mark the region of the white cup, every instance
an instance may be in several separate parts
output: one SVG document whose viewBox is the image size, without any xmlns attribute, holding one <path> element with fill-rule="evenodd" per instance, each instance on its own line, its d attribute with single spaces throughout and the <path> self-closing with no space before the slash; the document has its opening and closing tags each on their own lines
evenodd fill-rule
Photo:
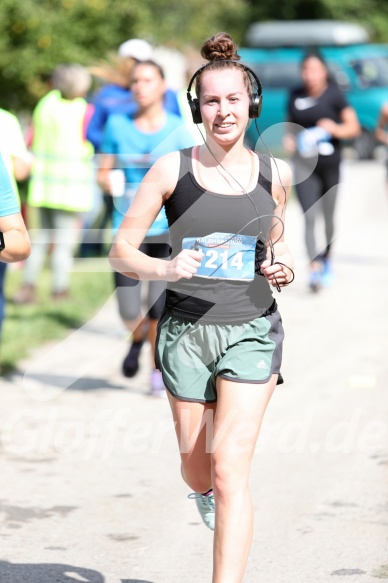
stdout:
<svg viewBox="0 0 388 583">
<path fill-rule="evenodd" d="M 109 172 L 109 180 L 111 192 L 112 197 L 119 197 L 124 196 L 125 192 L 125 175 L 122 169 L 114 169 Z"/>
</svg>

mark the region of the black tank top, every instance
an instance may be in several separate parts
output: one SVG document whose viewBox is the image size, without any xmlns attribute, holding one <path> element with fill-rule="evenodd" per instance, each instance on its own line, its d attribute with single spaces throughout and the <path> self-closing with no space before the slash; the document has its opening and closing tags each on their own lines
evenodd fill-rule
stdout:
<svg viewBox="0 0 388 583">
<path fill-rule="evenodd" d="M 180 165 L 179 178 L 175 189 L 164 205 L 169 225 L 173 259 L 182 249 L 182 240 L 187 237 L 205 237 L 216 232 L 257 236 L 255 256 L 255 276 L 253 280 L 247 281 L 208 279 L 197 277 L 167 284 L 166 299 L 166 307 L 170 312 L 179 316 L 211 323 L 227 323 L 246 322 L 273 311 L 277 308 L 269 284 L 260 271 L 260 266 L 266 258 L 265 240 L 272 223 L 273 214 L 276 204 L 272 196 L 272 170 L 269 155 L 258 154 L 260 162 L 258 183 L 249 194 L 252 200 L 246 194 L 236 195 L 219 194 L 208 191 L 199 185 L 194 176 L 192 161 L 192 148 L 180 150 Z M 257 210 L 261 218 L 250 223 L 257 215 Z"/>
</svg>

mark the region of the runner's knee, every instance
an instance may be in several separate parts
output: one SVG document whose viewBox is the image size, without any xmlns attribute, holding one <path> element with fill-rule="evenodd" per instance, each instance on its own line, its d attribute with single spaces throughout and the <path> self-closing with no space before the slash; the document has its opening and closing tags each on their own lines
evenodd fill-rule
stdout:
<svg viewBox="0 0 388 583">
<path fill-rule="evenodd" d="M 186 483 L 193 491 L 201 493 L 207 492 L 211 488 L 212 488 L 210 471 L 208 472 L 204 471 L 203 468 L 195 467 L 197 468 L 192 468 L 189 463 L 182 463 L 181 472 L 183 479 Z"/>
</svg>

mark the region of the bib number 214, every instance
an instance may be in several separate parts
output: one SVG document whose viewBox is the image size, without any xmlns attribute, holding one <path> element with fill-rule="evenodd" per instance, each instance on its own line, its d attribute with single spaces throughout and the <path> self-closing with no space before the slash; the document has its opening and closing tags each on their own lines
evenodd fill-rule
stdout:
<svg viewBox="0 0 388 583">
<path fill-rule="evenodd" d="M 193 238 L 192 237 L 183 239 L 182 246 L 183 249 L 200 249 L 203 253 L 203 257 L 201 265 L 195 275 L 198 277 L 235 280 L 253 280 L 255 272 L 255 259 L 256 237 L 243 235 L 236 235 L 228 233 L 214 233 L 205 237 Z"/>
</svg>

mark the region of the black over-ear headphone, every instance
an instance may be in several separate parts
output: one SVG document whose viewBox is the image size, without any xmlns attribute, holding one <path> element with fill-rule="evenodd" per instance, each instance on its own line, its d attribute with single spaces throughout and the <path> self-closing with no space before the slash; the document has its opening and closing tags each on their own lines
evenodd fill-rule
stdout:
<svg viewBox="0 0 388 583">
<path fill-rule="evenodd" d="M 262 85 L 256 74 L 246 65 L 235 60 L 220 60 L 220 62 L 230 62 L 240 66 L 244 70 L 252 75 L 257 85 L 257 92 L 252 94 L 249 106 L 249 118 L 253 119 L 259 117 L 262 109 Z M 206 63 L 195 72 L 190 81 L 187 90 L 187 99 L 192 115 L 194 124 L 198 124 L 202 123 L 202 117 L 198 98 L 192 98 L 191 93 L 191 88 L 196 77 L 208 66 L 215 61 L 211 61 L 210 63 Z"/>
</svg>

